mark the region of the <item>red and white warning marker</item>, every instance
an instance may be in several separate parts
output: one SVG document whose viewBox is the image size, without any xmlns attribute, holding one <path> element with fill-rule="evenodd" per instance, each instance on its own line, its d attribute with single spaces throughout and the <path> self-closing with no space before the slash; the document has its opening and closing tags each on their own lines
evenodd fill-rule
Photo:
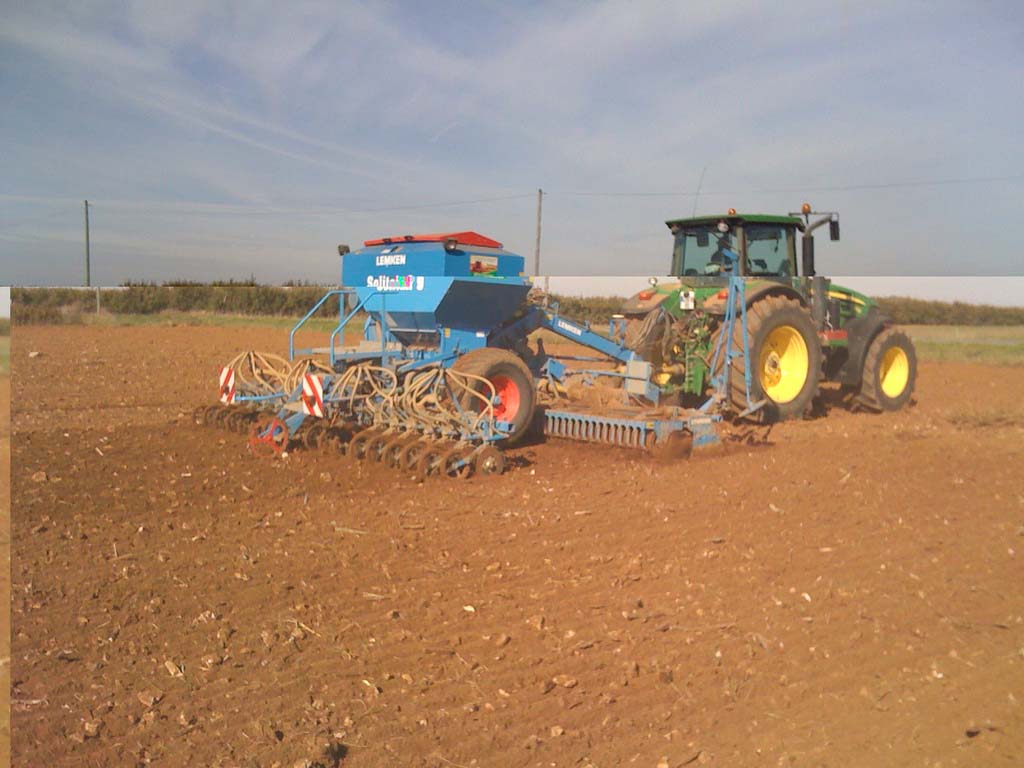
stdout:
<svg viewBox="0 0 1024 768">
<path fill-rule="evenodd" d="M 322 419 L 324 415 L 323 408 L 323 382 L 320 376 L 308 373 L 304 375 L 302 389 L 302 409 L 304 414 L 314 416 Z"/>
<path fill-rule="evenodd" d="M 234 402 L 235 396 L 235 374 L 233 368 L 227 367 L 223 367 L 220 372 L 220 401 L 226 405 L 230 405 Z"/>
</svg>

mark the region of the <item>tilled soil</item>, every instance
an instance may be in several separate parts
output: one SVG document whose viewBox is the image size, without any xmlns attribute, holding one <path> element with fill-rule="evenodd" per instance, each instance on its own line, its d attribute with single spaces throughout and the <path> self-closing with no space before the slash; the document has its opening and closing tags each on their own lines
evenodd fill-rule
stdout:
<svg viewBox="0 0 1024 768">
<path fill-rule="evenodd" d="M 394 471 L 320 451 L 260 461 L 247 453 L 244 437 L 191 424 L 191 409 L 214 398 L 218 365 L 242 348 L 281 349 L 285 334 L 256 328 L 17 328 L 14 341 L 12 730 L 15 765 L 374 766 L 1018 765 L 1024 762 L 1024 419 L 1020 368 L 923 364 L 915 407 L 893 415 L 854 414 L 836 407 L 826 418 L 779 425 L 764 444 L 665 464 L 622 450 L 552 441 L 512 451 L 512 468 L 501 477 L 417 482 Z"/>
<path fill-rule="evenodd" d="M 10 586 L 11 582 L 10 557 L 10 520 L 11 498 L 10 473 L 10 378 L 4 373 L 0 373 L 0 549 L 5 555 L 6 561 L 0 569 L 0 600 L 5 607 L 0 613 L 0 765 L 10 765 L 10 645 Z"/>
</svg>

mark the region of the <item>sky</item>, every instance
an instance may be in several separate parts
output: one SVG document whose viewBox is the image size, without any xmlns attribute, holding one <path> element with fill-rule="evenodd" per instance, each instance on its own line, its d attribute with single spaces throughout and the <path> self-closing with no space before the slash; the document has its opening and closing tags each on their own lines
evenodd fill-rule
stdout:
<svg viewBox="0 0 1024 768">
<path fill-rule="evenodd" d="M 0 41 L 0 284 L 80 284 L 84 279 L 84 199 L 90 200 L 91 281 L 249 278 L 337 282 L 337 243 L 421 231 L 479 230 L 533 261 L 538 188 L 544 188 L 541 273 L 567 276 L 664 274 L 672 251 L 665 219 L 727 210 L 774 213 L 796 210 L 803 201 L 841 214 L 842 242 L 818 245 L 819 272 L 857 277 L 946 276 L 947 280 L 870 280 L 874 293 L 957 293 L 967 300 L 1018 303 L 1024 269 L 1014 227 L 1024 210 L 1024 5 L 1008 2 L 844 2 L 840 3 L 500 2 L 120 2 L 5 3 Z M 961 275 L 995 278 L 959 282 Z"/>
</svg>

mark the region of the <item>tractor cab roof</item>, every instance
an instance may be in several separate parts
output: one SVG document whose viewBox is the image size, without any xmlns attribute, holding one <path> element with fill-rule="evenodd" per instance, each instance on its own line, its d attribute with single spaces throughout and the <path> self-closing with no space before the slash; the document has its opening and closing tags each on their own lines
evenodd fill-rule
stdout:
<svg viewBox="0 0 1024 768">
<path fill-rule="evenodd" d="M 723 215 L 708 215 L 665 221 L 668 228 L 708 225 L 714 225 L 721 221 L 725 220 L 731 225 L 741 224 L 745 222 L 794 226 L 802 232 L 804 228 L 804 223 L 799 217 L 761 214 L 738 214 L 733 212 Z"/>
</svg>

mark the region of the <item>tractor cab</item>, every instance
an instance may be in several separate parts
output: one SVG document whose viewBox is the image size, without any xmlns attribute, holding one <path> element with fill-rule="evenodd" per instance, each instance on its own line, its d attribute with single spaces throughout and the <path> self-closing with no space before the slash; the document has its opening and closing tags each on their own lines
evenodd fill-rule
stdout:
<svg viewBox="0 0 1024 768">
<path fill-rule="evenodd" d="M 737 214 L 733 208 L 724 215 L 709 215 L 666 221 L 674 239 L 670 276 L 678 278 L 680 283 L 660 285 L 652 278 L 652 288 L 628 298 L 620 312 L 628 318 L 643 315 L 663 304 L 675 313 L 676 307 L 707 308 L 714 312 L 724 311 L 724 294 L 719 296 L 733 272 L 752 279 L 755 290 L 768 289 L 772 283 L 789 285 L 793 290 L 800 291 L 801 273 L 797 256 L 797 241 L 805 231 L 806 223 L 796 215 Z M 686 299 L 681 303 L 669 299 L 681 291 Z M 814 271 L 805 260 L 803 274 L 808 275 Z"/>
<path fill-rule="evenodd" d="M 661 285 L 652 277 L 650 289 L 642 291 L 627 299 L 619 312 L 627 318 L 643 316 L 661 306 L 674 316 L 691 309 L 702 309 L 717 314 L 724 312 L 725 288 L 733 274 L 745 277 L 748 303 L 758 296 L 767 294 L 788 295 L 814 310 L 815 321 L 825 324 L 830 290 L 828 281 L 816 275 L 813 232 L 828 223 L 831 241 L 839 240 L 839 213 L 815 211 L 806 202 L 798 212 L 786 215 L 740 214 L 730 208 L 725 215 L 709 215 L 666 221 L 674 239 L 670 275 L 678 279 L 678 283 Z"/>
<path fill-rule="evenodd" d="M 738 257 L 736 264 L 739 274 L 769 280 L 789 281 L 798 275 L 797 251 L 796 247 L 797 233 L 804 231 L 804 224 L 799 218 L 791 216 L 739 215 L 731 208 L 726 216 L 707 216 L 669 221 L 667 225 L 674 236 L 671 274 L 690 284 L 713 284 L 721 282 L 730 274 L 734 258 Z"/>
</svg>

